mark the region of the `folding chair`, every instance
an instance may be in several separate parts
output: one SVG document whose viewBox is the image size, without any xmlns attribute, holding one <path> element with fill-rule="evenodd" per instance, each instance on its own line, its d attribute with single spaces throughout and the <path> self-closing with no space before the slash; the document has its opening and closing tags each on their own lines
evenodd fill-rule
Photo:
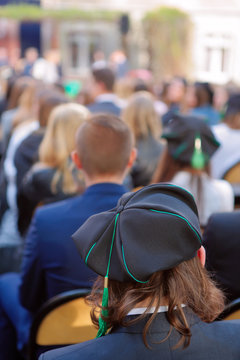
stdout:
<svg viewBox="0 0 240 360">
<path fill-rule="evenodd" d="M 223 177 L 226 180 L 232 185 L 234 192 L 236 205 L 239 205 L 240 203 L 240 162 L 238 162 L 228 170 L 226 172 Z"/>
<path fill-rule="evenodd" d="M 28 360 L 34 360 L 38 358 L 38 353 L 41 347 L 58 347 L 83 342 L 95 338 L 97 333 L 97 330 L 91 322 L 90 313 L 90 307 L 85 302 L 85 297 L 90 293 L 90 289 L 80 289 L 62 293 L 54 297 L 45 303 L 35 316 L 31 329 L 28 346 Z"/>
<path fill-rule="evenodd" d="M 219 317 L 220 320 L 229 320 L 240 319 L 240 298 L 238 298 L 227 305 L 222 313 Z"/>
</svg>

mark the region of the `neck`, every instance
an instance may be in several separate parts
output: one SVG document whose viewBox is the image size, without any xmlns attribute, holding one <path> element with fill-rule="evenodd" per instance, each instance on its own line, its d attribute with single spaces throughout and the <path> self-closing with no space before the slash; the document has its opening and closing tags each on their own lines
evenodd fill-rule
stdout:
<svg viewBox="0 0 240 360">
<path fill-rule="evenodd" d="M 88 187 L 95 184 L 104 183 L 113 183 L 117 184 L 122 185 L 123 181 L 123 177 L 121 176 L 112 175 L 104 176 L 93 177 L 89 177 L 86 175 L 85 174 L 85 179 L 86 187 Z"/>
</svg>

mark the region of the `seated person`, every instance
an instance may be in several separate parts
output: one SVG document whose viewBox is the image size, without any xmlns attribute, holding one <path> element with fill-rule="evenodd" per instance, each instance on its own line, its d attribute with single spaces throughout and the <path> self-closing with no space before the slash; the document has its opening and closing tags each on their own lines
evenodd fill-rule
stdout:
<svg viewBox="0 0 240 360">
<path fill-rule="evenodd" d="M 194 197 L 198 207 L 200 221 L 201 227 L 205 226 L 210 215 L 215 212 L 232 211 L 234 207 L 234 195 L 232 187 L 227 181 L 213 179 L 210 174 L 209 160 L 219 147 L 219 145 L 210 128 L 202 119 L 196 116 L 175 114 L 162 136 L 167 139 L 167 149 L 160 160 L 152 181 L 153 183 L 162 182 L 171 182 L 186 189 L 192 193 Z"/>
<path fill-rule="evenodd" d="M 19 220 L 18 224 L 22 235 L 26 233 L 35 209 L 40 203 L 48 203 L 61 200 L 83 192 L 85 186 L 83 176 L 81 172 L 77 170 L 72 161 L 70 156 L 75 146 L 75 134 L 80 125 L 88 118 L 89 114 L 88 109 L 78 104 L 70 103 L 60 105 L 54 108 L 51 113 L 44 136 L 39 148 L 39 161 L 32 166 L 25 176 L 19 189 L 18 196 L 18 214 Z"/>
<path fill-rule="evenodd" d="M 211 161 L 212 174 L 214 178 L 223 178 L 225 173 L 232 167 L 240 161 L 240 100 L 240 93 L 236 93 L 238 94 L 231 95 L 228 102 L 225 116 L 224 121 L 220 124 L 213 127 L 213 131 L 216 138 L 220 143 L 221 145 L 212 158 Z"/>
<path fill-rule="evenodd" d="M 225 293 L 228 301 L 232 301 L 240 297 L 240 280 L 239 282 L 240 265 L 239 261 L 240 257 L 240 240 L 239 242 L 240 234 L 240 210 L 234 212 L 226 213 L 213 214 L 210 218 L 206 227 L 203 238 L 203 244 L 206 250 L 206 267 L 209 272 L 211 272 L 213 277 Z"/>
<path fill-rule="evenodd" d="M 62 292 L 80 288 L 90 288 L 95 275 L 85 264 L 81 259 L 71 238 L 71 234 L 90 216 L 99 212 L 108 210 L 116 206 L 118 200 L 126 191 L 122 184 L 123 180 L 136 157 L 136 151 L 133 147 L 133 137 L 127 125 L 120 119 L 112 115 L 94 115 L 82 124 L 77 132 L 76 143 L 76 151 L 73 152 L 72 157 L 77 167 L 83 171 L 87 189 L 82 195 L 70 198 L 60 202 L 44 206 L 35 212 L 26 240 L 21 271 L 20 275 L 13 273 L 1 275 L 0 283 L 0 359 L 15 360 L 17 351 L 15 343 L 17 335 L 17 347 L 22 353 L 28 340 L 29 329 L 34 315 L 45 301 Z"/>
<path fill-rule="evenodd" d="M 73 236 L 81 256 L 90 268 L 99 274 L 89 299 L 93 307 L 92 316 L 94 324 L 99 324 L 98 339 L 51 351 L 41 355 L 40 360 L 113 359 L 165 359 L 188 359 L 201 360 L 212 359 L 235 360 L 240 358 L 239 338 L 240 334 L 240 320 L 216 322 L 213 321 L 224 308 L 224 298 L 222 292 L 216 288 L 204 268 L 205 252 L 201 245 L 202 240 L 197 208 L 192 195 L 183 189 L 170 184 L 157 184 L 143 188 L 137 192 L 124 195 L 115 209 L 94 216 L 88 219 Z"/>
</svg>

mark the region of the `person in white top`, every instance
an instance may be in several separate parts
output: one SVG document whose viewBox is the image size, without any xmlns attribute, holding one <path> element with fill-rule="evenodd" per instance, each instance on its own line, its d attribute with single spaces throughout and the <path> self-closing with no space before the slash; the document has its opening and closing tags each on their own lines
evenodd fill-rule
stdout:
<svg viewBox="0 0 240 360">
<path fill-rule="evenodd" d="M 160 160 L 152 180 L 153 183 L 170 181 L 174 184 L 181 186 L 193 194 L 198 207 L 200 222 L 202 227 L 205 226 L 211 214 L 218 212 L 226 212 L 234 210 L 234 195 L 232 187 L 227 181 L 214 179 L 210 175 L 210 171 L 209 160 L 215 151 L 218 149 L 219 145 L 210 128 L 201 118 L 194 116 L 178 115 L 173 116 L 163 137 L 167 139 L 167 149 Z"/>
<path fill-rule="evenodd" d="M 214 126 L 212 129 L 215 136 L 221 145 L 213 156 L 211 160 L 211 164 L 212 176 L 215 178 L 223 178 L 225 173 L 233 166 L 240 161 L 240 93 L 230 96 L 227 107 L 224 123 Z"/>
</svg>

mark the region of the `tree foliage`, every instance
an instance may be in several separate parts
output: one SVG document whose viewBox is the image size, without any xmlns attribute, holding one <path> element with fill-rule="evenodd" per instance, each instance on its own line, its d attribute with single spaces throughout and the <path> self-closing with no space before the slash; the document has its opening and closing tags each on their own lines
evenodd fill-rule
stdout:
<svg viewBox="0 0 240 360">
<path fill-rule="evenodd" d="M 190 48 L 191 22 L 188 15 L 178 9 L 166 7 L 163 7 L 147 13 L 143 22 L 148 44 L 149 59 L 150 67 L 156 76 L 162 78 L 175 75 L 185 75 L 189 72 L 190 60 Z"/>
</svg>

